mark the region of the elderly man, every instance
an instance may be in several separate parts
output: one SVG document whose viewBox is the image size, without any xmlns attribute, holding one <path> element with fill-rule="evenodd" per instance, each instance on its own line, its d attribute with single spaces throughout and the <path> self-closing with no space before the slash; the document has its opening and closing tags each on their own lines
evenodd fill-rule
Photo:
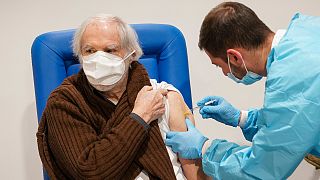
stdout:
<svg viewBox="0 0 320 180">
<path fill-rule="evenodd" d="M 150 80 L 143 66 L 137 61 L 142 54 L 134 30 L 119 18 L 115 16 L 102 14 L 85 20 L 75 34 L 73 44 L 75 56 L 79 58 L 83 68 L 78 74 L 68 78 L 50 95 L 40 123 L 37 135 L 40 157 L 50 177 L 54 179 L 136 179 L 183 179 L 188 178 L 193 179 L 205 177 L 196 161 L 192 161 L 180 159 L 182 166 L 176 155 L 164 143 L 165 132 L 170 131 L 169 127 L 173 130 L 182 131 L 187 129 L 183 122 L 185 112 L 190 113 L 177 89 L 164 82 L 158 83 L 154 80 Z"/>
</svg>

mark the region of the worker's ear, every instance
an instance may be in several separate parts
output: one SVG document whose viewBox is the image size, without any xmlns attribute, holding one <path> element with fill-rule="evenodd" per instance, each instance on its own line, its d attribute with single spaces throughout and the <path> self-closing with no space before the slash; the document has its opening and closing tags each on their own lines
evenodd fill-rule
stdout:
<svg viewBox="0 0 320 180">
<path fill-rule="evenodd" d="M 240 67 L 243 63 L 242 57 L 239 51 L 238 51 L 234 49 L 229 49 L 227 50 L 227 54 L 229 57 L 230 64 L 231 64 L 236 67 Z"/>
</svg>

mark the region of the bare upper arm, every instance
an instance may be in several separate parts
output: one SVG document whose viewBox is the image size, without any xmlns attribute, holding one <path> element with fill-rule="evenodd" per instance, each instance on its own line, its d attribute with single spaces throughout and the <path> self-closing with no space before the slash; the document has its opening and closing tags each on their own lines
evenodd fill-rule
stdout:
<svg viewBox="0 0 320 180">
<path fill-rule="evenodd" d="M 169 91 L 167 95 L 167 96 L 169 103 L 169 127 L 171 131 L 187 131 L 187 127 L 185 123 L 185 118 L 187 118 L 188 117 L 195 125 L 195 121 L 193 115 L 188 107 L 184 101 L 182 96 L 178 93 L 174 91 Z M 201 159 L 194 160 L 190 160 L 179 158 L 180 161 L 183 169 L 184 174 L 187 178 L 188 180 L 201 179 L 209 179 L 209 177 L 205 175 L 202 169 L 202 163 Z"/>
<path fill-rule="evenodd" d="M 169 103 L 170 110 L 169 115 L 169 126 L 172 131 L 187 131 L 187 128 L 185 122 L 185 118 L 188 117 L 195 125 L 195 122 L 192 114 L 190 110 L 184 101 L 181 95 L 177 92 L 173 91 L 169 91 L 167 95 L 167 96 Z"/>
</svg>

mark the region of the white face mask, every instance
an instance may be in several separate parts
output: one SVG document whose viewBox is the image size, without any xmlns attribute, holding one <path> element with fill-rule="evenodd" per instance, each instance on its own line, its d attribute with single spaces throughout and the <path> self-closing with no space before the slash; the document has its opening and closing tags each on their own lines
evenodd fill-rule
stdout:
<svg viewBox="0 0 320 180">
<path fill-rule="evenodd" d="M 105 91 L 118 82 L 119 82 L 125 73 L 126 69 L 125 60 L 132 55 L 135 51 L 132 52 L 122 59 L 121 57 L 108 53 L 102 51 L 98 51 L 88 56 L 83 56 L 82 59 L 83 65 L 83 69 L 90 84 L 98 90 L 101 91 Z"/>
</svg>

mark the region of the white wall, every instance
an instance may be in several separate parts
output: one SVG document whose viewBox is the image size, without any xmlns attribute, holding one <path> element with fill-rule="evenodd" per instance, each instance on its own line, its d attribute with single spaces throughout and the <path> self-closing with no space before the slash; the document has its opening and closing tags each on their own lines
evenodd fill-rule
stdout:
<svg viewBox="0 0 320 180">
<path fill-rule="evenodd" d="M 194 102 L 207 95 L 221 95 L 240 108 L 262 106 L 264 91 L 264 81 L 249 87 L 239 86 L 224 77 L 220 70 L 210 64 L 208 59 L 197 47 L 199 28 L 203 18 L 210 9 L 222 1 L 208 0 L 195 1 L 191 0 L 163 0 L 159 1 L 143 0 L 127 1 L 121 0 L 105 1 L 91 0 L 84 1 L 60 0 L 51 1 L 35 0 L 31 1 L 21 0 L 14 0 L 6 1 L 2 0 L 0 4 L 1 32 L 0 36 L 1 66 L 0 76 L 1 80 L 0 107 L 2 124 L 0 128 L 1 151 L 0 156 L 0 179 L 29 179 L 38 180 L 42 179 L 41 165 L 37 150 L 35 134 L 37 129 L 37 123 L 30 50 L 34 38 L 39 34 L 49 31 L 75 28 L 87 17 L 102 12 L 116 14 L 129 23 L 167 23 L 177 26 L 184 34 L 187 42 L 189 59 L 193 100 Z M 313 15 L 320 15 L 320 1 L 314 0 L 300 1 L 296 0 L 270 1 L 259 1 L 248 0 L 241 1 L 256 11 L 259 17 L 274 30 L 287 27 L 289 21 L 294 12 L 298 11 Z M 196 113 L 198 126 L 208 137 L 223 138 L 239 143 L 246 144 L 239 129 L 230 128 L 209 120 L 204 122 Z M 303 162 L 289 179 L 318 179 L 320 174 L 314 175 L 315 172 L 311 166 Z"/>
</svg>

